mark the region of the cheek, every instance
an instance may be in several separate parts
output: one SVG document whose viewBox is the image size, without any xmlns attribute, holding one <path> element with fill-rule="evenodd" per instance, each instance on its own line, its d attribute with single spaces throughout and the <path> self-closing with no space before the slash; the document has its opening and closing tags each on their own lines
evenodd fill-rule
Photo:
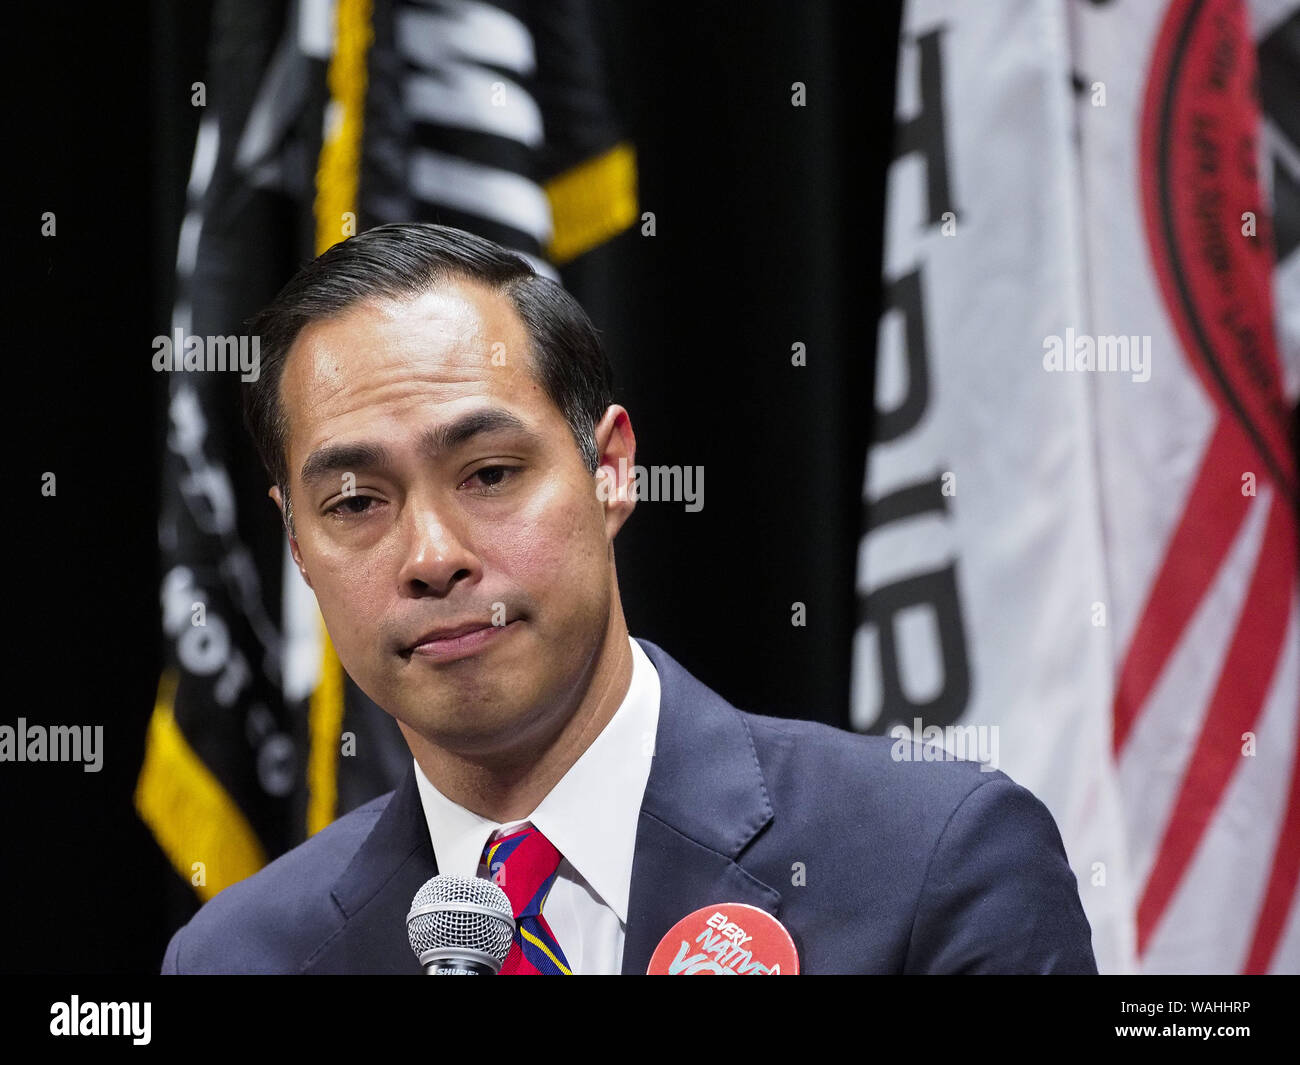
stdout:
<svg viewBox="0 0 1300 1065">
<path fill-rule="evenodd" d="M 608 550 L 602 512 L 590 482 L 555 484 L 531 499 L 529 506 L 512 517 L 508 534 L 498 537 L 498 548 L 492 561 L 485 560 L 489 567 L 502 569 L 539 599 L 574 598 L 573 593 L 605 586 Z"/>
<path fill-rule="evenodd" d="M 322 613 L 336 641 L 350 644 L 352 633 L 373 637 L 377 629 L 375 622 L 384 612 L 383 589 L 391 587 L 392 573 L 382 552 L 378 550 L 356 553 L 325 549 L 317 551 L 310 572 Z"/>
</svg>

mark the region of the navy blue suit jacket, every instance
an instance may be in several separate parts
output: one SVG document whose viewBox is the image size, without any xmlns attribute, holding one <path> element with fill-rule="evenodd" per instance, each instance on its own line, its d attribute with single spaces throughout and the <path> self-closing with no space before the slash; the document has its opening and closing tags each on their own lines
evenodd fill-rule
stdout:
<svg viewBox="0 0 1300 1065">
<path fill-rule="evenodd" d="M 637 830 L 622 973 L 644 973 L 657 943 L 679 918 L 710 903 L 741 902 L 765 909 L 784 923 L 795 941 L 804 973 L 1096 972 L 1089 928 L 1055 823 L 1042 802 L 1000 772 L 984 772 L 972 761 L 895 761 L 887 738 L 859 736 L 814 723 L 754 716 L 732 707 L 652 642 L 639 641 L 660 675 L 661 702 L 655 752 Z M 163 973 L 420 973 L 407 939 L 405 917 L 417 888 L 438 871 L 412 767 L 398 789 L 351 812 L 249 878 L 217 894 L 169 942 Z"/>
</svg>

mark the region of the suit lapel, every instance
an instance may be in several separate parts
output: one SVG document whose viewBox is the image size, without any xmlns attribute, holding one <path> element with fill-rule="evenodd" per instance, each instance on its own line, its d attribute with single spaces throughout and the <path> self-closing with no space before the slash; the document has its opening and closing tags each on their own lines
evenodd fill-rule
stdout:
<svg viewBox="0 0 1300 1065">
<path fill-rule="evenodd" d="M 679 919 L 704 906 L 724 902 L 747 903 L 778 916 L 781 902 L 780 892 L 753 877 L 736 863 L 741 853 L 772 818 L 772 811 L 748 728 L 739 712 L 653 643 L 639 640 L 660 676 L 661 694 L 655 753 L 638 823 L 622 969 L 623 974 L 644 974 L 659 940 Z"/>
<path fill-rule="evenodd" d="M 348 972 L 418 974 L 422 971 L 407 939 L 404 917 L 417 890 L 438 871 L 411 764 L 377 822 L 330 893 L 346 919 L 342 927 L 321 946 L 303 967 L 303 972 L 324 973 Z"/>
</svg>

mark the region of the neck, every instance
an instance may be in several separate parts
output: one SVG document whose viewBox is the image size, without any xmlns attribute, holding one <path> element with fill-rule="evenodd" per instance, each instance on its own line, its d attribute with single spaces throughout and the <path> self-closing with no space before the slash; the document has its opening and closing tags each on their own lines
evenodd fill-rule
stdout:
<svg viewBox="0 0 1300 1065">
<path fill-rule="evenodd" d="M 567 717 L 549 742 L 532 745 L 528 750 L 492 759 L 469 758 L 435 745 L 399 722 L 414 758 L 427 778 L 450 800 L 492 821 L 507 822 L 527 818 L 599 735 L 617 711 L 630 688 L 633 665 L 628 630 L 617 598 L 577 708 Z"/>
</svg>

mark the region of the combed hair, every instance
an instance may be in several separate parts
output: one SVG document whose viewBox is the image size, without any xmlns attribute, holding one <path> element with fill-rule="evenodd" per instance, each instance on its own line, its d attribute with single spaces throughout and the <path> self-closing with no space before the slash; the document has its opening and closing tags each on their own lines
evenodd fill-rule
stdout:
<svg viewBox="0 0 1300 1065">
<path fill-rule="evenodd" d="M 584 310 L 560 284 L 538 274 L 525 258 L 481 237 L 451 227 L 421 223 L 398 223 L 378 226 L 337 244 L 300 269 L 267 307 L 248 322 L 252 335 L 260 336 L 261 372 L 243 391 L 244 418 L 265 468 L 288 505 L 287 422 L 279 394 L 286 356 L 303 329 L 373 298 L 414 298 L 444 281 L 458 279 L 480 282 L 508 297 L 528 332 L 534 373 L 568 424 L 587 468 L 594 473 L 599 463 L 594 429 L 613 399 L 613 374 L 599 337 Z"/>
</svg>

